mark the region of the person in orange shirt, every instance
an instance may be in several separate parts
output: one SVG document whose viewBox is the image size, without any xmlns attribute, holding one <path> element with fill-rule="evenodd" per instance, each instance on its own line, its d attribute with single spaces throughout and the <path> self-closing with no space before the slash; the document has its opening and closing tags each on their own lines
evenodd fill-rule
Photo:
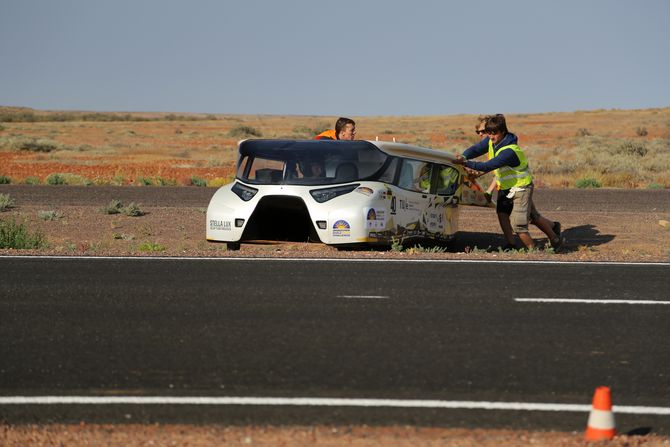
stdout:
<svg viewBox="0 0 670 447">
<path fill-rule="evenodd" d="M 344 117 L 340 117 L 337 121 L 334 129 L 330 129 L 325 131 L 321 133 L 314 138 L 317 140 L 354 140 L 356 132 L 355 127 L 355 123 L 352 119 Z"/>
</svg>

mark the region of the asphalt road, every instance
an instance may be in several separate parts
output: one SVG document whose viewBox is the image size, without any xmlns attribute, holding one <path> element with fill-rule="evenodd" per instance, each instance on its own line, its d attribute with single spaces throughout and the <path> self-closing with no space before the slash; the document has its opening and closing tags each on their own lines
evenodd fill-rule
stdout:
<svg viewBox="0 0 670 447">
<path fill-rule="evenodd" d="M 112 200 L 119 200 L 125 203 L 135 202 L 147 207 L 206 207 L 215 191 L 215 188 L 177 187 L 97 186 L 93 187 L 77 186 L 13 185 L 0 185 L 0 194 L 9 194 L 17 203 L 50 206 L 83 206 L 90 205 L 98 207 L 108 204 Z M 534 200 L 538 209 L 545 211 L 555 210 L 597 212 L 670 212 L 670 189 L 654 190 L 600 189 L 552 189 L 536 188 L 534 196 Z"/>
<path fill-rule="evenodd" d="M 670 408 L 670 306 L 656 303 L 668 299 L 670 265 L 658 265 L 371 261 L 254 259 L 180 259 L 0 258 L 0 420 L 11 422 L 149 422 L 422 424 L 428 425 L 583 430 L 588 412 L 410 408 L 237 405 L 2 405 L 2 398 L 20 396 L 208 396 L 416 399 L 452 401 L 589 404 L 596 386 L 611 386 L 616 406 Z M 647 427 L 657 433 L 670 434 L 670 414 L 621 414 L 616 415 L 619 432 Z M 615 303 L 529 302 L 517 300 L 534 298 L 624 300 Z"/>
</svg>

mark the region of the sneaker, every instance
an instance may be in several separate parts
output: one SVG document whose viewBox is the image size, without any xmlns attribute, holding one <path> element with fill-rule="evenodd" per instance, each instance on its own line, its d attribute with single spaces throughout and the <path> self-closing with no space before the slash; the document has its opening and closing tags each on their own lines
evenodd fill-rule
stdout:
<svg viewBox="0 0 670 447">
<path fill-rule="evenodd" d="M 552 228 L 553 232 L 555 233 L 556 237 L 560 239 L 561 235 L 561 226 L 560 222 L 554 222 Z"/>
<path fill-rule="evenodd" d="M 560 236 L 557 237 L 552 241 L 550 243 L 555 252 L 558 252 L 561 248 L 562 247 L 564 242 L 564 238 Z"/>
</svg>

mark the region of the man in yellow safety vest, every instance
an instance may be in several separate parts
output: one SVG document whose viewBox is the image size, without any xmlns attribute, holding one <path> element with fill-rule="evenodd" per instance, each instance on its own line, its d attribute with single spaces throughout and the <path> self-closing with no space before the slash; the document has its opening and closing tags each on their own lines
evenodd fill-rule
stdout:
<svg viewBox="0 0 670 447">
<path fill-rule="evenodd" d="M 488 136 L 487 153 L 478 145 L 473 146 L 457 157 L 456 163 L 476 171 L 485 172 L 494 171 L 496 182 L 498 186 L 498 194 L 496 210 L 502 228 L 509 224 L 527 249 L 532 249 L 535 245 L 533 240 L 528 231 L 529 222 L 535 225 L 546 234 L 554 250 L 558 251 L 563 242 L 560 232 L 560 223 L 551 221 L 539 214 L 533 203 L 532 197 L 534 188 L 527 159 L 524 153 L 517 144 L 517 137 L 508 131 L 505 118 L 502 114 L 488 116 L 484 130 Z M 470 161 L 470 159 L 484 154 L 488 153 L 489 160 L 485 162 Z M 515 241 L 508 239 L 506 249 L 515 247 Z"/>
</svg>

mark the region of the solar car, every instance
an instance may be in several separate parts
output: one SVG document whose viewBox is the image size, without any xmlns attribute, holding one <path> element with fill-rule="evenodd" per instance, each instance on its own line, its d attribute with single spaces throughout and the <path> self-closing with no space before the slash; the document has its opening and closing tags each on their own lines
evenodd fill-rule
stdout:
<svg viewBox="0 0 670 447">
<path fill-rule="evenodd" d="M 446 244 L 458 232 L 459 204 L 488 206 L 486 196 L 479 186 L 467 176 L 462 167 L 453 163 L 455 157 L 448 152 L 400 143 L 378 141 L 294 140 L 249 139 L 240 142 L 235 181 L 218 188 L 207 207 L 206 236 L 208 241 L 226 243 L 228 249 L 237 250 L 243 242 L 264 240 L 310 242 L 318 242 L 342 248 L 367 245 L 390 246 L 395 243 L 406 245 L 422 243 Z"/>
</svg>

